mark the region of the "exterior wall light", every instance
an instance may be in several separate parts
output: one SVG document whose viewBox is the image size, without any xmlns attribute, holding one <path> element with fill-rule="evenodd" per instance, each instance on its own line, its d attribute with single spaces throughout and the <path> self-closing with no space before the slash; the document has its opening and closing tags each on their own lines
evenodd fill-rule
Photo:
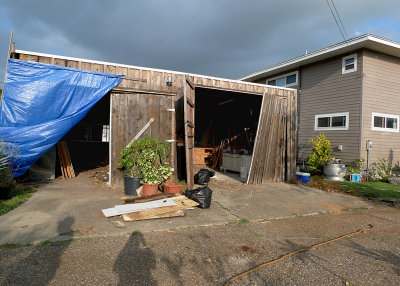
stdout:
<svg viewBox="0 0 400 286">
<path fill-rule="evenodd" d="M 168 76 L 167 79 L 166 85 L 169 87 L 173 86 L 172 85 L 172 76 Z"/>
</svg>

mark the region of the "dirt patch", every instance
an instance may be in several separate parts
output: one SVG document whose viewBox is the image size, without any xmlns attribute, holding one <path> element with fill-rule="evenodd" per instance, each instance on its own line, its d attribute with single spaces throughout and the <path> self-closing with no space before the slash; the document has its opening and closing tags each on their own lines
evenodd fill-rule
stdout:
<svg viewBox="0 0 400 286">
<path fill-rule="evenodd" d="M 254 249 L 248 246 L 244 245 L 240 246 L 240 249 L 243 251 L 250 253 L 254 253 L 258 252 Z"/>
</svg>

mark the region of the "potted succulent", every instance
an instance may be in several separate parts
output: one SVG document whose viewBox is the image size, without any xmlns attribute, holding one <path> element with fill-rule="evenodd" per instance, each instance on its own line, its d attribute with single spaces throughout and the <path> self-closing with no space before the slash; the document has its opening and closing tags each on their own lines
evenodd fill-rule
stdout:
<svg viewBox="0 0 400 286">
<path fill-rule="evenodd" d="M 140 158 L 139 163 L 143 176 L 142 182 L 143 184 L 143 195 L 146 196 L 156 194 L 158 189 L 159 184 L 165 181 L 172 173 L 172 169 L 166 161 L 167 156 L 169 153 L 169 144 L 165 142 L 160 143 L 157 139 L 145 138 L 146 142 L 146 148 L 144 148 L 140 154 Z"/>
<path fill-rule="evenodd" d="M 143 143 L 142 145 L 140 141 L 136 141 L 131 145 L 122 149 L 118 164 L 118 167 L 124 171 L 124 176 L 123 174 L 124 182 L 124 191 L 125 195 L 132 195 L 136 196 L 138 195 L 136 190 L 141 186 L 141 181 L 143 177 L 140 164 L 140 155 Z"/>
</svg>

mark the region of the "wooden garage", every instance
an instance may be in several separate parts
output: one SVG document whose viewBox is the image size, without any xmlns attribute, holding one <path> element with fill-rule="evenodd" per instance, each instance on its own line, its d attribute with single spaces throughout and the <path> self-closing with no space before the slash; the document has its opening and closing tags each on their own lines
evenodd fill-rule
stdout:
<svg viewBox="0 0 400 286">
<path fill-rule="evenodd" d="M 184 161 L 185 177 L 190 188 L 193 184 L 194 166 L 196 148 L 217 150 L 217 166 L 227 144 L 232 143 L 233 153 L 242 151 L 252 153 L 247 182 L 251 184 L 272 181 L 284 181 L 294 177 L 296 152 L 295 144 L 296 102 L 296 90 L 226 79 L 184 73 L 59 56 L 13 49 L 11 58 L 114 74 L 124 75 L 122 82 L 108 94 L 89 112 L 88 117 L 71 130 L 73 141 L 77 150 L 95 150 L 103 163 L 109 166 L 109 184 L 120 184 L 122 176 L 116 165 L 120 152 L 150 120 L 154 119 L 143 134 L 172 143 L 170 161 L 176 176 L 181 176 Z M 248 122 L 249 127 L 244 126 L 244 122 Z M 196 119 L 196 112 L 200 115 Z M 73 153 L 72 160 L 75 165 Z"/>
</svg>

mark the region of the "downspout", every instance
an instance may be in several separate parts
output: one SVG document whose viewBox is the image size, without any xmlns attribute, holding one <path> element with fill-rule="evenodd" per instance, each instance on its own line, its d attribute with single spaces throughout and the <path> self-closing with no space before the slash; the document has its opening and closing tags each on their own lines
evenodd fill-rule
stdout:
<svg viewBox="0 0 400 286">
<path fill-rule="evenodd" d="M 363 143 L 363 120 L 364 122 L 363 116 L 364 94 L 364 51 L 360 51 L 360 60 L 358 60 L 358 64 L 360 67 L 361 88 L 361 92 L 360 97 L 361 95 L 360 102 L 360 121 L 359 126 L 360 130 L 359 147 L 359 156 L 357 157 L 361 158 L 362 156 L 362 146 L 366 146 Z"/>
<path fill-rule="evenodd" d="M 297 102 L 297 109 L 296 120 L 297 124 L 296 125 L 296 151 L 297 149 L 296 156 L 296 164 L 298 159 L 299 153 L 298 146 L 299 148 L 299 132 L 301 121 L 300 116 L 301 112 L 300 105 L 301 97 L 301 93 L 302 83 L 301 85 L 302 79 L 302 66 L 300 66 L 298 70 L 298 83 Z M 304 166 L 304 162 L 303 160 L 303 164 Z"/>
</svg>

